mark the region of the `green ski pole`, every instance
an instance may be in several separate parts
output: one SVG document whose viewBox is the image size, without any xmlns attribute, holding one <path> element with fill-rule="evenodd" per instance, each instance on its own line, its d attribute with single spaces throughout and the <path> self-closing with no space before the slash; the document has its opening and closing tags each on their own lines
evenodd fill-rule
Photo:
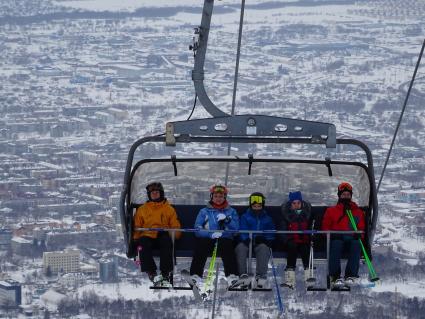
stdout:
<svg viewBox="0 0 425 319">
<path fill-rule="evenodd" d="M 370 277 L 370 281 L 373 282 L 380 280 L 376 273 L 371 261 L 369 257 L 362 241 L 359 237 L 359 242 L 369 271 Z M 346 210 L 348 216 L 354 231 L 358 231 L 357 226 L 356 224 L 353 216 L 351 210 Z"/>
<path fill-rule="evenodd" d="M 205 284 L 205 293 L 208 293 L 209 287 L 212 281 L 215 265 L 216 258 L 218 246 L 218 239 L 217 239 L 215 244 L 211 259 L 208 270 L 207 278 Z"/>
</svg>

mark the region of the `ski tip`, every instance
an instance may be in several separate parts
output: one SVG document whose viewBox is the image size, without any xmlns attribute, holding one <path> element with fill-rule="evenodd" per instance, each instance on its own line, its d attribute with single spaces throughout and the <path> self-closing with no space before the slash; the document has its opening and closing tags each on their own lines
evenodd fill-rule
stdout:
<svg viewBox="0 0 425 319">
<path fill-rule="evenodd" d="M 369 283 L 359 286 L 362 288 L 372 288 L 376 286 L 376 284 L 372 282 L 370 283 Z"/>
</svg>

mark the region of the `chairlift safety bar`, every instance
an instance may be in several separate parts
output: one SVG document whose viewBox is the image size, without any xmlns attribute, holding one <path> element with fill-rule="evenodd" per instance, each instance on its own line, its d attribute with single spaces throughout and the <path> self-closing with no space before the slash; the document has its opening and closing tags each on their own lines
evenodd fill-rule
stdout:
<svg viewBox="0 0 425 319">
<path fill-rule="evenodd" d="M 216 230 L 205 229 L 193 228 L 187 228 L 183 229 L 175 228 L 135 228 L 134 231 L 169 231 L 174 233 L 177 232 L 186 232 L 190 233 L 205 232 L 212 233 L 219 232 L 237 234 L 243 233 L 254 234 L 313 234 L 311 235 L 320 234 L 343 234 L 347 235 L 356 234 L 361 234 L 365 231 L 353 231 L 355 230 L 347 231 L 323 231 L 315 230 L 293 231 L 266 230 L 220 230 L 222 229 Z"/>
</svg>

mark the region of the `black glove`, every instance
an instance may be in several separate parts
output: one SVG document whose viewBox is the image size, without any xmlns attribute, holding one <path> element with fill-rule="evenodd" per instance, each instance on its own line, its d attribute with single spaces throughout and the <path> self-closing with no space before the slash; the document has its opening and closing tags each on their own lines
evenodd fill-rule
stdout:
<svg viewBox="0 0 425 319">
<path fill-rule="evenodd" d="M 227 216 L 223 219 L 218 221 L 218 224 L 220 229 L 224 229 L 225 227 L 225 225 L 229 224 L 231 220 L 231 217 L 229 216 Z"/>
<path fill-rule="evenodd" d="M 348 200 L 343 200 L 342 202 L 344 206 L 344 211 L 351 210 L 350 203 L 350 201 Z"/>
<path fill-rule="evenodd" d="M 353 233 L 353 238 L 357 240 L 361 238 L 361 234 L 355 233 L 354 235 Z"/>
</svg>

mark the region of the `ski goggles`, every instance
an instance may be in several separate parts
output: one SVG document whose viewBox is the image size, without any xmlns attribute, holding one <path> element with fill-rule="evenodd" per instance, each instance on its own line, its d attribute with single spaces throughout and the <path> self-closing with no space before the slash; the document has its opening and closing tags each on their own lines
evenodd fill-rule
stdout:
<svg viewBox="0 0 425 319">
<path fill-rule="evenodd" d="M 227 193 L 227 189 L 223 186 L 215 186 L 211 188 L 211 193 L 225 193 L 225 194 Z"/>
<path fill-rule="evenodd" d="M 263 204 L 264 201 L 262 196 L 253 195 L 255 196 L 251 196 L 250 199 L 250 204 L 255 204 L 255 203 L 259 204 Z"/>
</svg>

